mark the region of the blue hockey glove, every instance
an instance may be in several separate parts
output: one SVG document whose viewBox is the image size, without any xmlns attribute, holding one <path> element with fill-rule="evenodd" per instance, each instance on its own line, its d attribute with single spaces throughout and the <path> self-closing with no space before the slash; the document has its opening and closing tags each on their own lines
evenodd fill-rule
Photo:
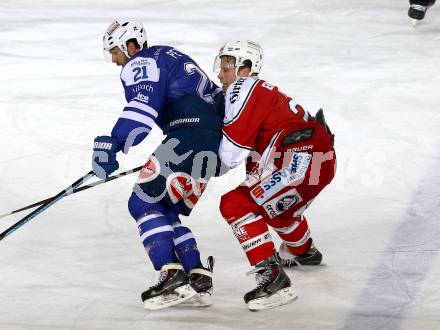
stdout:
<svg viewBox="0 0 440 330">
<path fill-rule="evenodd" d="M 94 141 L 92 161 L 92 168 L 96 176 L 102 179 L 107 178 L 112 172 L 116 171 L 119 167 L 118 161 L 116 159 L 116 153 L 120 150 L 118 141 L 114 138 L 110 136 L 97 136 Z"/>
</svg>

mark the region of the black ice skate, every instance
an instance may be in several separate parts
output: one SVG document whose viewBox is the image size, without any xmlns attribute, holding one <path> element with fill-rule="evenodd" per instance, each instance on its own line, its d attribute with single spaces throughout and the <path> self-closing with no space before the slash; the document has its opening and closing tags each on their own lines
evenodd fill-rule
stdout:
<svg viewBox="0 0 440 330">
<path fill-rule="evenodd" d="M 294 293 L 291 285 L 291 281 L 274 256 L 273 256 L 256 265 L 256 269 L 247 274 L 256 273 L 257 287 L 244 295 L 244 301 L 248 304 L 248 308 L 252 311 L 255 311 L 273 308 L 293 302 L 297 297 Z"/>
<path fill-rule="evenodd" d="M 420 5 L 415 4 L 411 4 L 409 9 L 408 12 L 408 16 L 413 19 L 417 20 L 421 20 L 424 18 L 428 7 Z"/>
<path fill-rule="evenodd" d="M 189 285 L 189 278 L 180 264 L 168 264 L 163 266 L 160 272 L 159 282 L 142 293 L 141 297 L 144 304 L 144 308 L 148 310 L 155 310 L 164 308 L 179 304 L 195 296 L 198 293 Z"/>
<path fill-rule="evenodd" d="M 209 307 L 212 303 L 211 298 L 213 291 L 213 285 L 212 280 L 214 263 L 214 259 L 211 255 L 207 260 L 208 267 L 198 268 L 191 270 L 189 274 L 189 282 L 191 286 L 197 293 L 195 296 L 179 305 L 179 307 L 183 306 L 190 307 Z"/>
<path fill-rule="evenodd" d="M 320 251 L 316 248 L 312 241 L 312 243 L 309 249 L 305 254 L 299 255 L 295 255 L 290 252 L 287 247 L 285 243 L 281 243 L 280 249 L 278 253 L 278 257 L 281 264 L 285 267 L 303 266 L 314 265 L 320 265 L 322 261 L 323 257 Z"/>
<path fill-rule="evenodd" d="M 413 19 L 413 25 L 415 26 L 417 22 L 418 21 L 423 20 L 427 11 L 429 7 L 433 6 L 435 4 L 436 0 L 410 0 L 410 7 L 408 11 L 408 16 Z"/>
</svg>

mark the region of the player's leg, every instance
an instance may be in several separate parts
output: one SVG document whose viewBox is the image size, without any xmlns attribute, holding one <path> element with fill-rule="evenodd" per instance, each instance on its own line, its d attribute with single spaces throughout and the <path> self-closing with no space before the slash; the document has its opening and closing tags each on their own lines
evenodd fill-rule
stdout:
<svg viewBox="0 0 440 330">
<path fill-rule="evenodd" d="M 204 147 L 199 143 L 195 143 L 193 139 L 189 139 L 190 134 L 182 129 L 172 131 L 157 149 L 141 174 L 136 188 L 142 198 L 147 201 L 151 199 L 158 200 L 165 210 L 164 214 L 173 227 L 174 235 L 173 240 L 175 253 L 184 270 L 188 275 L 189 283 L 197 293 L 196 301 L 190 303 L 200 307 L 210 305 L 209 298 L 212 292 L 212 280 L 213 258 L 208 258 L 208 267 L 203 267 L 195 238 L 188 226 L 182 226 L 177 214 L 189 215 L 196 204 L 205 188 L 210 173 L 205 164 L 203 176 L 192 177 L 193 173 L 197 173 L 193 168 L 198 155 L 197 148 Z M 217 163 L 215 159 L 214 172 Z"/>
<path fill-rule="evenodd" d="M 427 9 L 435 4 L 435 0 L 410 0 L 410 6 L 408 12 L 408 16 L 416 20 L 422 20 L 425 16 Z"/>
<path fill-rule="evenodd" d="M 177 304 L 194 296 L 197 293 L 190 287 L 188 277 L 175 253 L 173 220 L 167 216 L 167 210 L 159 203 L 150 203 L 144 200 L 133 192 L 129 200 L 129 211 L 137 223 L 142 242 L 155 269 L 160 272 L 158 283 L 150 287 L 142 293 L 141 297 L 146 309 L 153 310 L 163 308 Z"/>
<path fill-rule="evenodd" d="M 311 154 L 301 153 L 290 155 L 291 160 L 284 163 L 289 174 L 272 188 L 279 192 L 271 195 L 266 194 L 267 199 L 260 201 L 261 207 L 261 213 L 264 217 L 269 225 L 275 230 L 283 241 L 281 245 L 279 254 L 282 264 L 290 266 L 294 266 L 299 263 L 305 265 L 317 265 L 321 263 L 322 255 L 315 247 L 311 238 L 310 230 L 306 219 L 303 215 L 303 213 L 325 186 L 329 184 L 334 177 L 336 161 L 334 150 L 330 149 L 327 153 L 315 152 Z M 257 188 L 266 184 L 267 180 L 257 185 Z M 252 191 L 256 191 L 256 188 L 252 187 Z M 283 171 L 283 168 L 276 173 Z"/>
<path fill-rule="evenodd" d="M 270 235 L 267 225 L 259 213 L 259 207 L 249 197 L 247 187 L 240 186 L 235 189 L 227 193 L 221 197 L 220 207 L 220 211 L 223 217 L 231 227 L 234 233 L 245 253 L 251 265 L 255 265 L 260 262 L 274 255 L 275 247 Z"/>
<path fill-rule="evenodd" d="M 274 229 L 282 240 L 278 253 L 279 258 L 282 265 L 288 267 L 292 267 L 298 265 L 319 265 L 322 261 L 322 253 L 314 246 L 310 231 L 305 216 L 293 216 L 289 215 L 288 217 L 281 217 L 283 216 L 268 220 L 268 224 Z"/>
<path fill-rule="evenodd" d="M 200 254 L 195 237 L 191 230 L 188 227 L 181 224 L 177 214 L 173 214 L 175 220 L 173 221 L 174 234 L 174 238 L 175 252 L 185 271 L 188 275 L 188 279 L 191 286 L 197 293 L 197 295 L 185 303 L 186 306 L 199 307 L 205 307 L 211 305 L 211 296 L 213 292 L 213 285 L 212 281 L 214 261 L 214 257 L 208 257 L 207 266 L 203 266 Z M 170 219 L 173 215 L 169 215 Z"/>
<path fill-rule="evenodd" d="M 166 161 L 161 145 L 147 162 L 140 174 L 129 201 L 129 211 L 137 223 L 142 242 L 151 260 L 155 270 L 160 271 L 159 281 L 141 294 L 145 309 L 154 310 L 174 305 L 189 299 L 198 293 L 189 285 L 189 276 L 185 271 L 184 267 L 192 264 L 201 265 L 200 256 L 195 252 L 196 244 L 193 238 L 189 237 L 191 233 L 189 229 L 181 229 L 175 230 L 180 224 L 177 214 L 179 209 L 171 203 L 165 202 L 167 197 L 166 178 L 167 173 Z M 193 245 L 193 253 L 178 256 L 179 250 L 175 249 L 175 239 L 179 240 L 179 247 Z M 157 151 L 161 158 L 155 156 Z"/>
<path fill-rule="evenodd" d="M 133 192 L 128 203 L 129 212 L 135 220 L 137 224 L 142 243 L 146 250 L 155 270 L 159 271 L 164 264 L 178 263 L 179 261 L 174 251 L 174 231 L 171 220 L 166 215 L 165 208 L 159 203 L 150 203 L 146 201 L 135 192 Z"/>
<path fill-rule="evenodd" d="M 255 269 L 250 273 L 255 273 L 258 284 L 256 288 L 245 294 L 244 299 L 250 310 L 258 310 L 276 307 L 286 304 L 296 299 L 296 295 L 292 292 L 290 280 L 275 256 L 275 247 L 270 235 L 267 225 L 262 216 L 258 214 L 259 206 L 250 198 L 248 188 L 244 186 L 241 186 L 221 197 L 220 211 L 222 215 L 231 227 L 235 235 L 242 247 L 251 265 L 255 265 Z"/>
</svg>

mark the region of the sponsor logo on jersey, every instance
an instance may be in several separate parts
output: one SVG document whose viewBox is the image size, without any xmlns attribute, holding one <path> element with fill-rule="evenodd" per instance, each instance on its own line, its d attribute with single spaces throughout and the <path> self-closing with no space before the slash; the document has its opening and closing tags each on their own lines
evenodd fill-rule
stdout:
<svg viewBox="0 0 440 330">
<path fill-rule="evenodd" d="M 287 210 L 293 206 L 301 202 L 303 200 L 295 189 L 292 189 L 288 191 L 264 204 L 263 207 L 270 218 L 274 218 Z"/>
<path fill-rule="evenodd" d="M 276 209 L 278 212 L 282 212 L 286 211 L 289 207 L 298 203 L 300 198 L 299 197 L 298 195 L 288 195 L 284 197 L 277 201 L 276 205 Z"/>
<path fill-rule="evenodd" d="M 195 206 L 207 185 L 207 181 L 203 179 L 199 179 L 197 180 L 193 178 L 188 174 L 183 172 L 175 172 L 168 177 L 166 183 L 168 194 L 174 204 L 182 200 L 183 200 L 186 206 L 191 209 Z"/>
<path fill-rule="evenodd" d="M 303 179 L 309 166 L 312 156 L 306 153 L 294 153 L 289 165 L 274 173 L 253 188 L 250 193 L 255 202 L 259 205 L 261 205 L 277 193 L 294 182 Z"/>
<path fill-rule="evenodd" d="M 138 93 L 136 97 L 137 98 L 146 102 L 147 104 L 149 101 L 149 96 L 143 95 L 142 93 Z"/>
<path fill-rule="evenodd" d="M 241 243 L 249 239 L 248 232 L 247 234 L 246 228 L 242 227 L 239 227 L 234 229 L 234 233 L 236 237 L 239 241 Z"/>
<path fill-rule="evenodd" d="M 271 241 L 271 236 L 269 232 L 265 232 L 264 236 L 257 237 L 259 238 L 253 240 L 248 243 L 242 245 L 243 248 L 245 252 L 256 247 L 265 243 Z"/>
<path fill-rule="evenodd" d="M 160 171 L 160 166 L 159 162 L 156 157 L 152 156 L 151 156 L 140 172 L 138 178 L 138 183 L 144 183 L 149 182 L 155 179 L 159 175 Z"/>
<path fill-rule="evenodd" d="M 110 150 L 111 149 L 113 145 L 112 143 L 104 142 L 94 142 L 94 149 Z"/>
<path fill-rule="evenodd" d="M 231 104 L 235 103 L 238 99 L 239 97 L 239 93 L 242 86 L 244 82 L 244 80 L 243 78 L 239 78 L 235 84 L 234 83 L 233 89 L 231 93 L 230 99 L 229 100 Z"/>
<path fill-rule="evenodd" d="M 290 173 L 293 174 L 298 172 L 298 168 L 300 164 L 300 161 L 302 156 L 300 154 L 296 153 L 294 155 L 293 153 L 292 159 L 290 165 Z"/>
<path fill-rule="evenodd" d="M 265 206 L 265 209 L 269 216 L 271 218 L 275 217 L 277 214 L 277 212 L 273 209 L 271 205 L 267 205 L 269 206 Z"/>
<path fill-rule="evenodd" d="M 153 63 L 151 58 L 146 58 L 138 57 L 140 58 L 133 59 L 133 60 L 129 62 L 131 67 L 139 66 L 143 66 L 145 65 L 149 66 L 153 64 L 156 64 L 155 61 Z"/>
<path fill-rule="evenodd" d="M 275 87 L 271 84 L 267 82 L 265 82 L 262 84 L 262 88 L 263 87 L 269 90 L 273 90 L 274 88 Z"/>
<path fill-rule="evenodd" d="M 142 90 L 143 91 L 145 91 L 149 93 L 153 93 L 154 92 L 154 88 L 151 84 L 147 83 L 148 84 L 142 83 L 137 85 L 132 89 L 133 94 L 134 93 L 138 93 Z M 139 98 L 139 93 L 138 96 Z"/>
<path fill-rule="evenodd" d="M 169 123 L 169 127 L 171 127 L 179 124 L 194 123 L 198 123 L 200 122 L 200 118 L 198 117 L 194 117 L 190 118 L 183 118 L 174 120 Z"/>
<path fill-rule="evenodd" d="M 167 189 L 173 203 L 176 203 L 181 200 L 188 196 L 188 194 L 192 192 L 192 177 L 185 173 L 181 172 L 177 172 L 169 176 L 167 180 Z"/>
<path fill-rule="evenodd" d="M 262 238 L 258 238 L 258 239 L 244 245 L 243 244 L 243 249 L 246 251 L 253 247 L 257 246 L 255 245 L 260 245 L 262 241 Z"/>
<path fill-rule="evenodd" d="M 305 145 L 307 146 L 294 147 L 287 150 L 287 152 L 294 152 L 309 151 L 313 149 L 313 145 Z"/>
</svg>

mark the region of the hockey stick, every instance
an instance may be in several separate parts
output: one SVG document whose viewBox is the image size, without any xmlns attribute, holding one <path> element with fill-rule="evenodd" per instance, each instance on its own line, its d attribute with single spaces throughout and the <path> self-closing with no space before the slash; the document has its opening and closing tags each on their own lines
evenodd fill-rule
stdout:
<svg viewBox="0 0 440 330">
<path fill-rule="evenodd" d="M 52 197 L 51 201 L 48 202 L 42 205 L 38 208 L 20 220 L 4 231 L 0 235 L 0 241 L 15 231 L 28 222 L 36 216 L 51 206 L 64 197 L 72 194 L 73 190 L 78 187 L 83 183 L 93 177 L 94 174 L 92 170 L 85 175 L 81 178 L 76 181 L 70 186 L 60 192 L 56 195 Z"/>
<path fill-rule="evenodd" d="M 111 176 L 104 180 L 100 180 L 88 185 L 73 189 L 72 194 L 85 190 L 118 178 L 141 170 L 143 166 L 140 166 L 120 173 L 116 175 Z M 52 201 L 54 197 L 51 197 L 21 208 L 4 214 L 0 215 L 0 218 L 6 217 L 6 216 L 21 212 L 30 209 L 48 202 Z"/>
</svg>

